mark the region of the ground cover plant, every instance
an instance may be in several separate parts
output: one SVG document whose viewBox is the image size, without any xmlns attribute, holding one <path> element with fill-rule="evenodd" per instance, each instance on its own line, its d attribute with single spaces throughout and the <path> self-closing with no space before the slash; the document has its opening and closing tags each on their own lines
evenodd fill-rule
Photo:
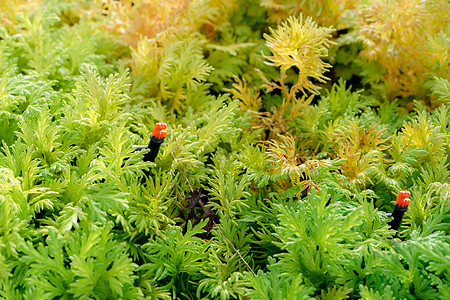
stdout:
<svg viewBox="0 0 450 300">
<path fill-rule="evenodd" d="M 0 298 L 7 299 L 450 299 L 450 164 L 449 2 L 440 0 L 375 0 L 355 1 L 261 0 L 122 0 L 17 0 L 0 2 Z M 142 160 L 146 151 L 135 152 L 133 146 L 148 144 L 155 122 L 167 122 L 167 135 L 155 163 Z M 398 231 L 389 227 L 390 217 L 398 192 L 408 189 L 411 201 Z"/>
</svg>

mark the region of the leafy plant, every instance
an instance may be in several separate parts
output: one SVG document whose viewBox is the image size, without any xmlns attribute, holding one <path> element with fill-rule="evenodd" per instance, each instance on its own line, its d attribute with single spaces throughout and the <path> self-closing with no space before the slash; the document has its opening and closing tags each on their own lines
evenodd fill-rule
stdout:
<svg viewBox="0 0 450 300">
<path fill-rule="evenodd" d="M 321 0 L 317 1 L 305 0 L 261 0 L 261 5 L 270 9 L 271 14 L 270 18 L 278 22 L 278 23 L 292 15 L 297 15 L 301 13 L 314 18 L 323 26 L 328 26 L 332 25 L 341 27 L 344 27 L 343 23 L 344 15 L 348 12 L 346 11 L 356 7 L 357 1 L 335 1 Z"/>
<path fill-rule="evenodd" d="M 450 204 L 449 200 L 450 124 L 446 7 L 445 1 L 328 1 L 188 0 L 90 1 L 83 0 L 15 1 L 0 3 L 0 299 L 330 299 L 448 299 L 450 280 L 448 270 Z M 155 122 L 167 122 L 167 135 L 154 162 L 143 161 L 147 150 L 135 151 L 134 145 L 148 145 Z M 390 228 L 395 197 L 403 190 L 411 191 L 410 202 L 397 232 Z"/>
<path fill-rule="evenodd" d="M 366 48 L 360 53 L 364 58 L 377 61 L 386 70 L 384 82 L 386 89 L 386 95 L 390 100 L 398 96 L 419 95 L 423 96 L 423 86 L 427 74 L 431 73 L 440 76 L 449 76 L 448 69 L 448 42 L 445 38 L 448 34 L 448 16 L 441 14 L 449 8 L 449 4 L 441 1 L 429 1 L 425 2 L 406 0 L 396 2 L 380 0 L 381 1 L 371 1 L 362 7 L 361 16 L 359 20 L 360 31 Z"/>
<path fill-rule="evenodd" d="M 318 94 L 318 88 L 308 77 L 316 79 L 320 82 L 324 82 L 327 78 L 322 74 L 332 66 L 322 61 L 321 57 L 326 57 L 328 53 L 328 48 L 334 43 L 328 39 L 334 30 L 330 28 L 319 27 L 310 17 L 303 21 L 302 15 L 299 19 L 291 17 L 285 22 L 275 31 L 271 29 L 272 37 L 268 35 L 264 35 L 268 48 L 272 51 L 273 56 L 266 57 L 272 65 L 280 67 L 281 71 L 280 82 L 284 81 L 287 71 L 294 66 L 298 68 L 298 76 L 297 81 L 290 91 L 291 96 L 295 95 L 295 91 L 301 91 L 305 94 L 305 90 Z M 268 90 L 274 90 L 268 85 Z"/>
</svg>

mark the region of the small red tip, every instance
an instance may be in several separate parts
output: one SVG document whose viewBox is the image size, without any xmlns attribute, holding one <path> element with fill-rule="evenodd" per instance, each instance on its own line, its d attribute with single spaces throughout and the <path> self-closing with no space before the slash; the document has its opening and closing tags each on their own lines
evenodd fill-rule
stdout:
<svg viewBox="0 0 450 300">
<path fill-rule="evenodd" d="M 407 198 L 412 194 L 408 191 L 400 191 L 399 193 L 396 202 L 394 203 L 400 206 L 400 207 L 404 207 L 409 205 L 410 201 L 411 200 Z"/>
<path fill-rule="evenodd" d="M 168 128 L 167 127 L 167 124 L 162 122 L 158 122 L 160 123 L 156 123 L 153 131 L 152 134 L 153 137 L 160 139 L 165 137 L 167 133 L 164 129 Z"/>
</svg>

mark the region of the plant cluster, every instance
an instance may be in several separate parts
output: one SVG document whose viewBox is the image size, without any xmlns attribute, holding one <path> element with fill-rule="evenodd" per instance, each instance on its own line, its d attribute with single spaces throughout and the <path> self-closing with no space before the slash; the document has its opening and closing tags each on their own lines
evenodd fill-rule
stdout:
<svg viewBox="0 0 450 300">
<path fill-rule="evenodd" d="M 0 299 L 449 299 L 450 291 L 449 257 L 450 253 L 450 96 L 448 42 L 449 26 L 446 1 L 386 0 L 355 1 L 215 0 L 95 0 L 20 0 L 0 2 Z M 144 162 L 145 151 L 134 151 L 133 145 L 148 144 L 155 122 L 168 123 L 166 139 L 155 162 Z M 402 190 L 411 191 L 411 202 L 398 232 L 389 227 L 395 197 Z"/>
</svg>

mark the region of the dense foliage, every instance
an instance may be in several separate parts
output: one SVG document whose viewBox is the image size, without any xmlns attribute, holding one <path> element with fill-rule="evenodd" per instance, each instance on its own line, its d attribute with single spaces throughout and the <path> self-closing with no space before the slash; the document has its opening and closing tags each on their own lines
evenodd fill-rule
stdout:
<svg viewBox="0 0 450 300">
<path fill-rule="evenodd" d="M 450 102 L 449 63 L 450 3 L 440 0 L 341 0 L 123 0 L 15 0 L 0 2 L 0 295 L 5 299 L 435 299 L 450 299 Z M 154 123 L 162 121 L 169 125 L 168 135 L 155 162 L 143 162 L 143 152 L 133 152 L 133 144 L 148 144 Z M 411 202 L 398 233 L 387 225 L 396 195 L 402 190 L 411 190 Z"/>
</svg>

